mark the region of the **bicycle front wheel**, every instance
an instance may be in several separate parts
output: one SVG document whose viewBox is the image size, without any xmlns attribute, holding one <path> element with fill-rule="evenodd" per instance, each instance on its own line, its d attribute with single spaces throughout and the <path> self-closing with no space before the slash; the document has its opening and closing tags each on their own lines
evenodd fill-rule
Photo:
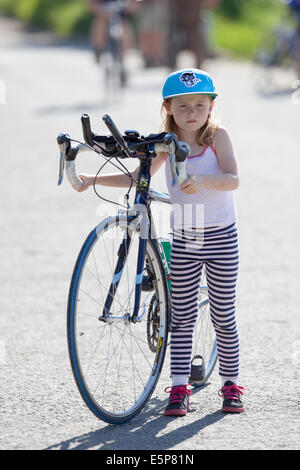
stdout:
<svg viewBox="0 0 300 470">
<path fill-rule="evenodd" d="M 68 337 L 69 353 L 73 372 L 77 386 L 86 404 L 97 417 L 109 423 L 120 424 L 129 420 L 142 410 L 154 391 L 162 368 L 167 344 L 168 328 L 168 312 L 169 308 L 168 293 L 160 252 L 155 241 L 148 238 L 145 258 L 144 275 L 149 281 L 150 287 L 142 290 L 139 306 L 138 319 L 135 323 L 130 320 L 134 308 L 137 258 L 139 239 L 139 226 L 129 227 L 130 218 L 125 215 L 112 217 L 104 220 L 90 233 L 81 250 L 74 269 L 69 293 L 68 312 Z M 118 280 L 118 287 L 112 293 L 111 284 L 120 253 L 126 245 L 125 261 L 121 276 Z M 111 297 L 109 311 L 104 319 L 103 313 L 109 297 Z M 124 236 L 130 230 L 130 244 L 122 244 Z"/>
</svg>

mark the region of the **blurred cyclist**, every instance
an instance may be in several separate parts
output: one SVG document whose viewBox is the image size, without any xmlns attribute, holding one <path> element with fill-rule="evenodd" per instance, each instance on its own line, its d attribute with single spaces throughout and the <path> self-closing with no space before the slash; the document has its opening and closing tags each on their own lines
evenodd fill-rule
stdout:
<svg viewBox="0 0 300 470">
<path fill-rule="evenodd" d="M 196 67 L 201 68 L 203 62 L 206 57 L 213 57 L 214 55 L 210 49 L 209 32 L 209 25 L 207 21 L 209 10 L 215 10 L 219 5 L 221 0 L 184 0 L 169 0 L 169 27 L 168 50 L 168 66 L 173 70 L 176 64 L 176 57 L 179 52 L 185 49 L 189 50 L 194 53 L 196 60 Z"/>
<path fill-rule="evenodd" d="M 142 0 L 141 5 L 137 18 L 138 46 L 144 61 L 145 68 L 165 65 L 166 59 L 166 49 L 167 29 L 169 13 L 169 6 L 167 0 Z"/>
<path fill-rule="evenodd" d="M 177 54 L 182 50 L 187 49 L 194 53 L 196 60 L 196 68 L 200 69 L 205 57 L 203 42 L 202 38 L 203 32 L 201 27 L 200 14 L 203 0 L 185 0 L 183 3 L 182 0 L 169 0 L 169 30 L 168 65 L 171 69 L 175 69 Z"/>
<path fill-rule="evenodd" d="M 96 60 L 98 63 L 101 54 L 106 48 L 110 15 L 109 4 L 116 4 L 116 7 L 120 7 L 120 11 L 124 28 L 125 28 L 126 20 L 129 14 L 133 12 L 138 3 L 139 0 L 87 0 L 89 9 L 93 15 L 93 18 L 90 33 L 90 41 L 94 51 Z M 125 35 L 123 30 L 122 39 L 122 48 L 124 53 L 125 45 Z"/>
</svg>

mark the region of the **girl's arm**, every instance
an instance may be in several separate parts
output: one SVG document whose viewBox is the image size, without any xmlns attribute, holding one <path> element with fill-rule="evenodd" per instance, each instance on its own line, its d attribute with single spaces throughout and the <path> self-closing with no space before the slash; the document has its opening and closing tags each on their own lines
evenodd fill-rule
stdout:
<svg viewBox="0 0 300 470">
<path fill-rule="evenodd" d="M 129 187 L 131 183 L 131 178 L 127 174 L 121 173 L 117 173 L 113 174 L 106 174 L 97 176 L 96 181 L 95 180 L 95 175 L 81 174 L 78 175 L 83 182 L 83 186 L 77 191 L 81 192 L 85 191 L 89 186 L 93 185 L 95 181 L 95 184 L 104 186 L 119 187 Z M 155 174 L 165 161 L 165 153 L 158 153 L 156 157 L 152 159 L 151 169 L 150 171 L 152 176 Z M 133 186 L 136 186 L 136 181 L 138 176 L 139 166 L 129 173 L 133 179 Z"/>
<path fill-rule="evenodd" d="M 187 194 L 192 194 L 196 192 L 201 188 L 224 191 L 231 191 L 237 189 L 239 184 L 238 167 L 233 148 L 230 136 L 225 128 L 221 127 L 215 132 L 214 143 L 216 153 L 222 174 L 220 175 L 190 175 L 189 179 L 184 182 L 181 186 L 181 189 Z"/>
</svg>

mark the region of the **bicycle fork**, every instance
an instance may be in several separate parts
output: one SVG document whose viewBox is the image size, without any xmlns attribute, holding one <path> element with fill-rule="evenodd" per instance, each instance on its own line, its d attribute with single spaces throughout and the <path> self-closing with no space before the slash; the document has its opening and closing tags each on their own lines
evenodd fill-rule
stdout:
<svg viewBox="0 0 300 470">
<path fill-rule="evenodd" d="M 102 314 L 99 318 L 99 320 L 109 323 L 122 320 L 129 322 L 135 323 L 139 321 L 143 318 L 145 311 L 138 315 L 140 306 L 143 272 L 146 249 L 149 230 L 149 220 L 146 206 L 142 204 L 135 204 L 133 209 L 130 213 L 135 215 L 128 215 L 124 236 L 118 251 L 118 258 L 114 272 L 113 278 L 111 283 Z M 122 317 L 114 315 L 110 312 L 112 304 L 118 288 L 128 257 L 132 240 L 132 231 L 139 229 L 140 232 L 139 241 L 137 265 L 135 289 L 134 309 L 132 315 L 127 311 Z"/>
</svg>

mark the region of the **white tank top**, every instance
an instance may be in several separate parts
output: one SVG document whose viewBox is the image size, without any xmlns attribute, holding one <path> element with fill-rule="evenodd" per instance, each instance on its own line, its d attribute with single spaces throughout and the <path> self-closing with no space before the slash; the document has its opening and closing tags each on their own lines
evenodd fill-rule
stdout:
<svg viewBox="0 0 300 470">
<path fill-rule="evenodd" d="M 172 176 L 170 168 L 169 159 L 167 159 L 165 165 L 166 181 L 170 196 L 172 206 L 171 215 L 171 228 L 205 227 L 222 226 L 236 222 L 236 210 L 233 191 L 224 191 L 204 189 L 202 187 L 196 194 L 188 195 L 181 191 L 179 184 L 172 186 Z M 186 165 L 186 170 L 188 174 L 198 174 L 217 175 L 222 173 L 213 146 L 205 148 L 201 154 L 188 157 Z"/>
</svg>

